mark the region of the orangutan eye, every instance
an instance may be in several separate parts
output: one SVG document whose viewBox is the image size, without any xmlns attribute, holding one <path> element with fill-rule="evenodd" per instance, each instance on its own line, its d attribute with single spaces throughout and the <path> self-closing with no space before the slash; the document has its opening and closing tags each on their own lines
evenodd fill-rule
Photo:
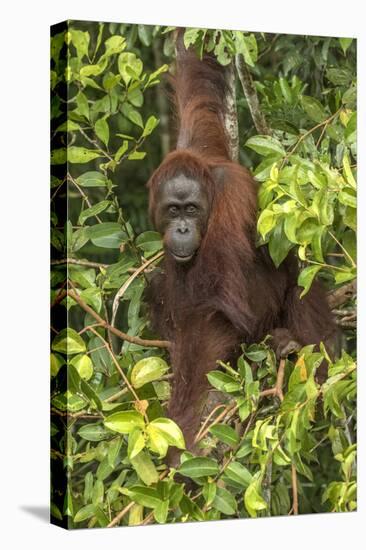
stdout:
<svg viewBox="0 0 366 550">
<path fill-rule="evenodd" d="M 177 216 L 179 212 L 179 210 L 177 206 L 171 205 L 168 210 L 169 214 L 172 216 Z"/>
<path fill-rule="evenodd" d="M 187 205 L 186 210 L 185 208 L 186 212 L 186 213 L 191 214 L 195 214 L 197 211 L 197 207 L 195 205 L 191 204 L 189 205 Z"/>
</svg>

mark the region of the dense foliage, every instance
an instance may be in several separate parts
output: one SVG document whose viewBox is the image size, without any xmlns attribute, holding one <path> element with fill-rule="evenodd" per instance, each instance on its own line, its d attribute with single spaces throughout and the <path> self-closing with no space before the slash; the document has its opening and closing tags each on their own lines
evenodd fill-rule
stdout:
<svg viewBox="0 0 366 550">
<path fill-rule="evenodd" d="M 143 293 L 149 278 L 163 256 L 160 236 L 148 226 L 145 183 L 154 166 L 158 165 L 171 139 L 171 124 L 167 118 L 168 108 L 160 81 L 174 61 L 173 29 L 135 25 L 71 22 L 54 28 L 51 41 L 52 191 L 52 348 L 51 361 L 52 521 L 71 527 L 144 524 L 329 511 L 350 511 L 356 509 L 356 434 L 355 298 L 352 283 L 356 276 L 356 68 L 355 41 L 342 39 L 187 29 L 185 43 L 196 47 L 198 56 L 207 48 L 225 65 L 242 56 L 252 78 L 269 131 L 261 136 L 252 121 L 250 101 L 237 78 L 236 88 L 241 162 L 251 167 L 259 183 L 258 247 L 266 243 L 277 266 L 293 248 L 301 266 L 299 284 L 307 293 L 316 275 L 328 287 L 338 323 L 343 327 L 343 355 L 333 363 L 323 345 L 318 352 L 308 345 L 295 357 L 278 363 L 265 341 L 244 347 L 236 365 L 220 363 L 208 376 L 216 402 L 197 435 L 204 454 L 196 458 L 185 450 L 178 471 L 193 483 L 186 483 L 164 464 L 169 445 L 185 449 L 181 429 L 164 415 L 172 378 L 165 344 L 149 327 Z M 328 379 L 320 385 L 314 373 L 324 358 L 329 365 Z"/>
</svg>

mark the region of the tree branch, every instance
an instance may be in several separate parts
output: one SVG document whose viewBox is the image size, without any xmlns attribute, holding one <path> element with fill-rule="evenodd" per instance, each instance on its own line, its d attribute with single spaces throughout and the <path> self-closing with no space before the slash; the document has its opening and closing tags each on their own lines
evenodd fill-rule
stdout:
<svg viewBox="0 0 366 550">
<path fill-rule="evenodd" d="M 111 326 L 90 307 L 83 301 L 77 293 L 69 289 L 65 294 L 66 294 L 70 297 L 75 301 L 88 313 L 96 319 L 100 325 L 109 330 L 114 334 L 123 340 L 139 345 L 148 347 L 169 348 L 170 346 L 170 342 L 163 340 L 147 340 L 136 336 L 132 336 Z"/>
<path fill-rule="evenodd" d="M 106 269 L 110 266 L 107 264 L 100 263 L 86 260 L 71 258 L 62 258 L 64 259 L 53 260 L 51 261 L 51 265 L 58 265 L 71 264 L 97 268 L 102 268 Z"/>
<path fill-rule="evenodd" d="M 239 156 L 239 145 L 238 122 L 237 114 L 236 91 L 236 82 L 234 64 L 232 63 L 227 67 L 226 78 L 228 89 L 226 96 L 226 100 L 225 119 L 224 119 L 226 131 L 229 139 L 230 146 L 231 158 L 234 162 L 238 162 Z"/>
<path fill-rule="evenodd" d="M 235 57 L 235 63 L 238 74 L 250 111 L 254 124 L 258 134 L 266 135 L 270 135 L 271 131 L 267 123 L 264 115 L 261 109 L 256 89 L 250 72 L 242 54 L 237 54 Z"/>
<path fill-rule="evenodd" d="M 342 286 L 341 287 L 331 291 L 327 294 L 328 303 L 331 309 L 334 309 L 344 304 L 356 294 L 357 289 L 357 285 L 356 280 L 354 280 Z"/>
</svg>

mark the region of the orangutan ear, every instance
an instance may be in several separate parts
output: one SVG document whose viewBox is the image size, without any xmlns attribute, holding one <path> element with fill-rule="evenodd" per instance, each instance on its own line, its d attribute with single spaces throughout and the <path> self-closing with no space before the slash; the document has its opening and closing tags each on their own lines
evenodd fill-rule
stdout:
<svg viewBox="0 0 366 550">
<path fill-rule="evenodd" d="M 223 186 L 225 182 L 227 171 L 226 167 L 221 165 L 211 165 L 210 167 L 210 171 L 211 175 L 214 180 L 219 186 Z"/>
</svg>

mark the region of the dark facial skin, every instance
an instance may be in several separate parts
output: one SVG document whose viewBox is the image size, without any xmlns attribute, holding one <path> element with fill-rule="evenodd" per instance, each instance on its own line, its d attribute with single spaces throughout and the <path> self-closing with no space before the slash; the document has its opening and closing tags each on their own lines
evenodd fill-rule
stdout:
<svg viewBox="0 0 366 550">
<path fill-rule="evenodd" d="M 207 195 L 198 181 L 190 179 L 183 175 L 179 175 L 161 184 L 158 192 L 157 201 L 158 205 L 155 218 L 157 230 L 164 236 L 164 242 L 165 248 L 171 255 L 177 263 L 189 263 L 193 258 L 200 245 L 202 237 L 206 230 L 209 213 L 209 207 Z"/>
</svg>

